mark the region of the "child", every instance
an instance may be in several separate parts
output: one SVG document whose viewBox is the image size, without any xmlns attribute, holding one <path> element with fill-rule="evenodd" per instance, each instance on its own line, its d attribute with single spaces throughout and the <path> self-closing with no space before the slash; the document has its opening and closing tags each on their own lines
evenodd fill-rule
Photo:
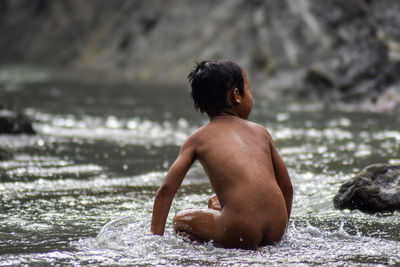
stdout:
<svg viewBox="0 0 400 267">
<path fill-rule="evenodd" d="M 188 76 L 192 89 L 192 96 L 195 108 L 209 116 L 210 122 L 193 133 L 182 146 L 177 159 L 170 168 L 166 177 L 156 194 L 153 211 L 151 230 L 153 234 L 163 235 L 167 216 L 174 196 L 187 172 L 195 160 L 199 160 L 210 180 L 212 187 L 216 194 L 208 200 L 208 209 L 188 209 L 178 212 L 173 220 L 174 231 L 194 241 L 206 242 L 210 240 L 227 248 L 254 248 L 261 245 L 273 244 L 280 241 L 285 231 L 290 215 L 293 195 L 292 186 L 285 164 L 279 155 L 268 131 L 260 125 L 247 121 L 252 107 L 252 97 L 245 72 L 235 63 L 228 61 L 202 61 Z"/>
</svg>

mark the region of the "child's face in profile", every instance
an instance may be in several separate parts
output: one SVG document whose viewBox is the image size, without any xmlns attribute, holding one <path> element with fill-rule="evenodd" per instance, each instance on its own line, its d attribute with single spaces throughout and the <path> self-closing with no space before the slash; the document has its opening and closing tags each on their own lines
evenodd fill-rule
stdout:
<svg viewBox="0 0 400 267">
<path fill-rule="evenodd" d="M 249 90 L 249 86 L 246 73 L 242 70 L 242 74 L 244 81 L 244 95 L 242 99 L 243 100 L 241 104 L 240 105 L 241 112 L 240 113 L 242 118 L 244 119 L 248 119 L 249 116 L 252 108 L 252 103 L 253 103 L 252 99 L 253 99 L 251 94 Z"/>
</svg>

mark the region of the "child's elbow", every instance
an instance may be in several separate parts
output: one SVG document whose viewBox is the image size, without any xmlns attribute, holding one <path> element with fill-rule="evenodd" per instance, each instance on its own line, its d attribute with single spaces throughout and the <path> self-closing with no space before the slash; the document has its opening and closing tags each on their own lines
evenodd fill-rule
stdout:
<svg viewBox="0 0 400 267">
<path fill-rule="evenodd" d="M 159 189 L 157 190 L 156 194 L 156 198 L 164 198 L 175 194 L 176 191 L 177 190 L 168 185 L 161 185 Z"/>
</svg>

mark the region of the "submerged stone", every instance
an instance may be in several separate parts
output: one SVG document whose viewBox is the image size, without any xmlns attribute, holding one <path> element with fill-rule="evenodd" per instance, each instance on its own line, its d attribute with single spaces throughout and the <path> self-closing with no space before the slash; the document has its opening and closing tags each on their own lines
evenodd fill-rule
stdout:
<svg viewBox="0 0 400 267">
<path fill-rule="evenodd" d="M 0 109 L 0 134 L 34 134 L 35 132 L 32 127 L 32 123 L 29 118 L 22 114 L 18 112 L 10 110 L 4 109 Z"/>
<path fill-rule="evenodd" d="M 351 180 L 342 185 L 333 200 L 335 208 L 342 209 L 358 209 L 367 212 L 378 212 L 400 210 L 400 165 L 379 164 L 375 164 L 367 167 L 358 174 Z"/>
</svg>

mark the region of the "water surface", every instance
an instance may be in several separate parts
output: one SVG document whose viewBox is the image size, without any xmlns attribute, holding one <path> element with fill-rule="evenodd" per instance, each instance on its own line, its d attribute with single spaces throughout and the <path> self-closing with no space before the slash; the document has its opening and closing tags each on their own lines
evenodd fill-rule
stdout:
<svg viewBox="0 0 400 267">
<path fill-rule="evenodd" d="M 55 79 L 56 75 L 48 70 L 28 67 L 7 67 L 0 70 L 0 100 L 22 108 L 34 121 L 34 127 L 38 134 L 33 136 L 0 135 L 0 148 L 10 150 L 13 155 L 12 159 L 0 161 L 0 195 L 1 199 L 0 218 L 0 261 L 2 265 L 88 265 L 183 265 L 244 266 L 256 264 L 265 265 L 362 265 L 400 265 L 400 213 L 366 214 L 356 211 L 341 211 L 334 209 L 332 199 L 341 184 L 370 163 L 400 163 L 400 117 L 391 114 L 347 113 L 319 110 L 310 110 L 299 104 L 269 103 L 255 96 L 254 107 L 250 120 L 260 123 L 270 131 L 289 170 L 295 190 L 291 221 L 286 237 L 279 244 L 250 251 L 218 248 L 210 244 L 189 243 L 172 234 L 171 221 L 174 213 L 183 208 L 205 206 L 212 191 L 199 165 L 195 164 L 187 176 L 175 199 L 168 219 L 165 237 L 152 236 L 149 230 L 154 195 L 168 168 L 175 158 L 182 143 L 194 130 L 208 121 L 194 111 L 187 89 L 154 85 L 124 84 L 106 84 Z M 111 220 L 126 216 L 123 226 L 95 238 L 103 226 Z"/>
</svg>

